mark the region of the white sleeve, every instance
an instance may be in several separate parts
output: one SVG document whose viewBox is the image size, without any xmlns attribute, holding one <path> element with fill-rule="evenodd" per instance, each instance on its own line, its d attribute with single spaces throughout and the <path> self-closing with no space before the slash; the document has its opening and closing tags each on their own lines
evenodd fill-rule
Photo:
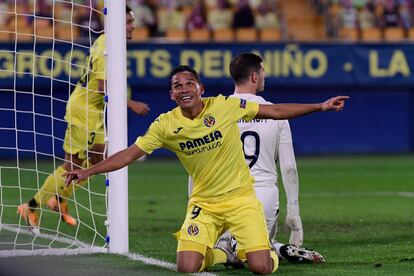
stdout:
<svg viewBox="0 0 414 276">
<path fill-rule="evenodd" d="M 298 175 L 296 163 L 293 146 L 291 141 L 291 137 L 290 128 L 283 127 L 283 132 L 281 128 L 281 133 L 285 132 L 284 134 L 285 138 L 290 137 L 290 143 L 283 143 L 281 138 L 278 149 L 278 157 L 280 169 L 282 177 L 283 184 L 286 192 L 287 200 L 288 212 L 288 216 L 299 216 L 299 203 L 298 198 L 299 186 Z M 289 141 L 286 138 L 285 141 Z M 289 126 L 288 124 L 285 125 Z"/>
<path fill-rule="evenodd" d="M 292 137 L 289 122 L 286 120 L 282 120 L 284 121 L 279 121 L 279 144 L 292 144 Z"/>
</svg>

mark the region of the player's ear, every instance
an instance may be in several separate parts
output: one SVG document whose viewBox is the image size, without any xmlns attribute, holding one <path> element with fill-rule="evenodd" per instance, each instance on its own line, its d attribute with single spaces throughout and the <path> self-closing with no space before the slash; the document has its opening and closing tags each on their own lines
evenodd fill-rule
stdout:
<svg viewBox="0 0 414 276">
<path fill-rule="evenodd" d="M 204 93 L 204 85 L 200 83 L 200 94 L 203 95 Z"/>
<path fill-rule="evenodd" d="M 256 72 L 252 72 L 250 76 L 250 80 L 252 83 L 256 83 L 258 79 L 258 74 Z"/>
<path fill-rule="evenodd" d="M 170 97 L 170 99 L 174 101 L 175 101 L 175 98 L 174 98 L 172 90 L 169 91 Z"/>
</svg>

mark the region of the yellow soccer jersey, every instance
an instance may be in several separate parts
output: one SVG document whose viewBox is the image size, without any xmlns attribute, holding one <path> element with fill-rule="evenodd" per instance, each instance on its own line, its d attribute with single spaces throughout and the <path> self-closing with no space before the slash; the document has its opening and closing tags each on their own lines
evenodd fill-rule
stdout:
<svg viewBox="0 0 414 276">
<path fill-rule="evenodd" d="M 88 127 L 88 130 L 96 130 L 102 128 L 103 124 L 104 95 L 98 91 L 98 80 L 105 80 L 105 58 L 104 54 L 105 50 L 105 35 L 103 34 L 97 38 L 90 50 L 90 54 L 87 58 L 85 64 L 86 68 L 84 72 L 71 95 L 67 104 L 65 119 L 68 123 L 81 127 Z"/>
<path fill-rule="evenodd" d="M 225 193 L 246 185 L 253 185 L 254 179 L 250 174 L 244 158 L 237 121 L 242 118 L 247 121 L 252 120 L 258 111 L 258 104 L 242 99 L 220 96 L 202 99 L 205 106 L 200 114 L 192 120 L 183 116 L 179 107 L 167 113 L 162 114 L 153 122 L 144 136 L 137 138 L 136 145 L 144 151 L 149 154 L 155 149 L 163 147 L 172 151 L 176 154 L 187 171 L 194 178 L 194 186 L 191 196 L 192 200 L 203 201 Z"/>
</svg>

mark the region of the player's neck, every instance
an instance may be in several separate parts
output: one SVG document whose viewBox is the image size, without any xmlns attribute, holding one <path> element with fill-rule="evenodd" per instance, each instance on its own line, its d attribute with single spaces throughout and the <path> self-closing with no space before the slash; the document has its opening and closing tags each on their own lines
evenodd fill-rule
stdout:
<svg viewBox="0 0 414 276">
<path fill-rule="evenodd" d="M 234 94 L 251 94 L 256 95 L 257 93 L 257 89 L 255 87 L 248 85 L 241 85 L 237 86 L 237 84 L 235 87 Z"/>
<path fill-rule="evenodd" d="M 204 107 L 204 104 L 201 100 L 200 103 L 192 107 L 180 107 L 182 115 L 187 118 L 192 120 L 198 116 L 202 111 Z"/>
</svg>

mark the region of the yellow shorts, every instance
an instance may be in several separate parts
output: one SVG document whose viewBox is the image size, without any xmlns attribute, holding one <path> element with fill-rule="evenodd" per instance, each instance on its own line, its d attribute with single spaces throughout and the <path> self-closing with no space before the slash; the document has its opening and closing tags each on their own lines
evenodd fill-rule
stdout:
<svg viewBox="0 0 414 276">
<path fill-rule="evenodd" d="M 78 153 L 78 158 L 82 159 L 86 159 L 87 155 L 86 153 L 88 149 L 90 149 L 96 144 L 104 144 L 104 137 L 105 137 L 103 128 L 89 133 L 86 129 L 73 125 L 68 124 L 65 135 L 64 141 L 63 148 L 65 152 L 73 155 Z"/>
<path fill-rule="evenodd" d="M 209 202 L 191 202 L 188 207 L 185 220 L 178 235 L 179 243 L 176 251 L 199 251 L 186 241 L 204 245 L 209 248 L 213 248 L 219 236 L 228 229 L 236 239 L 238 243 L 238 250 L 245 253 L 260 250 L 270 249 L 268 234 L 263 208 L 260 201 L 256 197 L 252 187 L 242 188 L 232 191 L 221 197 L 219 201 Z"/>
</svg>

